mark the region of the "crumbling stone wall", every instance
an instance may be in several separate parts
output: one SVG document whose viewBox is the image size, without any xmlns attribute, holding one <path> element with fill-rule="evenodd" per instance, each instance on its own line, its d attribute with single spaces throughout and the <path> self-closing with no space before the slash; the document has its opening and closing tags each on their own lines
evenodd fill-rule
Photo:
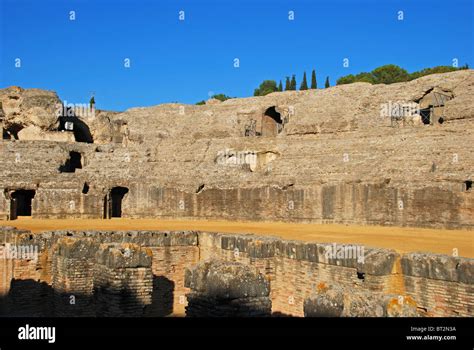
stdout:
<svg viewBox="0 0 474 350">
<path fill-rule="evenodd" d="M 100 245 L 96 255 L 96 264 L 94 268 L 94 292 L 97 316 L 102 317 L 134 317 L 143 316 L 145 307 L 152 303 L 153 278 L 151 267 L 151 250 L 143 249 L 137 245 L 128 243 L 116 244 L 105 243 Z"/>
<path fill-rule="evenodd" d="M 265 317 L 271 315 L 270 282 L 262 275 L 257 273 L 247 265 L 233 262 L 226 262 L 213 260 L 206 262 L 202 262 L 195 266 L 186 270 L 185 285 L 193 290 L 187 296 L 188 304 L 186 308 L 186 316 L 191 317 Z"/>
<path fill-rule="evenodd" d="M 411 255 L 400 255 L 392 250 L 342 244 L 336 245 L 282 240 L 278 238 L 231 234 L 202 232 L 199 237 L 201 260 L 214 259 L 238 262 L 255 267 L 271 281 L 272 313 L 297 316 L 304 316 L 304 302 L 323 287 L 336 285 L 348 291 L 358 291 L 363 295 L 387 295 L 408 298 L 416 303 L 419 314 L 425 316 L 446 315 L 474 316 L 472 309 L 474 302 L 471 291 L 474 283 L 472 259 L 443 257 L 454 262 L 444 269 L 457 272 L 450 276 L 445 276 L 443 281 L 426 271 L 418 272 L 422 277 L 415 285 L 412 281 L 414 273 L 407 270 L 406 261 Z M 335 247 L 340 251 L 359 247 L 363 249 L 363 260 L 358 256 L 341 257 L 328 255 Z M 423 260 L 425 265 L 435 255 L 426 253 Z M 430 288 L 424 287 L 431 284 Z"/>
<path fill-rule="evenodd" d="M 63 315 L 75 313 L 68 303 L 72 293 L 78 306 L 84 300 L 90 301 L 91 287 L 112 283 L 132 290 L 139 304 L 130 304 L 131 310 L 108 308 L 117 313 L 141 313 L 146 316 L 184 315 L 186 306 L 193 300 L 203 307 L 210 296 L 204 282 L 197 286 L 196 281 L 210 281 L 201 274 L 185 276 L 185 271 L 199 263 L 211 260 L 242 264 L 269 281 L 272 315 L 304 316 L 304 303 L 327 289 L 339 291 L 347 300 L 347 294 L 354 294 L 346 303 L 345 315 L 354 316 L 366 314 L 360 310 L 376 305 L 383 315 L 405 315 L 412 312 L 415 305 L 418 316 L 474 316 L 474 268 L 473 259 L 432 254 L 411 253 L 401 255 L 392 250 L 344 244 L 340 245 L 281 240 L 275 237 L 188 231 L 170 232 L 151 231 L 103 232 L 87 231 L 83 232 L 63 231 L 46 232 L 38 234 L 7 228 L 0 230 L 0 249 L 7 244 L 38 246 L 38 259 L 5 259 L 0 262 L 0 311 L 8 315 Z M 141 257 L 136 264 L 129 265 L 124 255 L 128 246 Z M 221 271 L 205 265 L 195 271 Z M 114 299 L 103 296 L 100 303 Z M 349 312 L 354 304 L 357 311 Z M 348 251 L 351 255 L 338 255 Z M 330 296 L 323 296 L 326 300 L 332 300 Z M 227 309 L 229 300 L 223 302 Z M 91 261 L 95 272 L 91 272 Z"/>
<path fill-rule="evenodd" d="M 432 316 L 474 316 L 474 259 L 469 259 L 436 254 L 420 253 L 410 253 L 402 256 L 401 261 L 404 283 L 406 293 L 418 302 L 419 306 L 423 308 Z"/>
<path fill-rule="evenodd" d="M 399 295 L 387 295 L 376 292 L 370 292 L 343 288 L 339 286 L 328 286 L 323 283 L 318 286 L 318 290 L 312 295 L 304 301 L 304 316 L 307 317 L 415 317 L 419 316 L 416 303 L 412 298 Z"/>
<path fill-rule="evenodd" d="M 94 285 L 93 277 L 94 279 L 93 270 L 96 263 L 95 257 L 98 247 L 92 238 L 81 238 L 63 237 L 58 240 L 53 254 L 52 273 L 52 286 L 54 297 L 54 310 L 56 316 L 67 316 L 71 317 L 80 316 L 96 316 L 93 292 Z"/>
<path fill-rule="evenodd" d="M 122 113 L 97 111 L 94 118 L 79 115 L 90 128 L 94 143 L 73 142 L 56 130 L 57 118 L 52 109 L 58 98 L 54 92 L 14 87 L 0 90 L 0 100 L 3 104 L 3 124 L 9 128 L 22 127 L 23 137 L 30 131 L 36 140 L 0 140 L 0 219 L 11 218 L 9 191 L 16 189 L 36 190 L 31 216 L 38 218 L 104 218 L 104 198 L 113 187 L 120 186 L 130 189 L 122 204 L 124 218 L 194 218 L 238 220 L 277 220 L 296 222 L 365 224 L 473 229 L 474 225 L 474 191 L 467 186 L 473 178 L 474 155 L 466 145 L 472 143 L 472 128 L 474 121 L 473 83 L 474 75 L 472 70 L 430 75 L 410 82 L 390 85 L 357 83 L 316 90 L 272 93 L 266 96 L 238 99 L 202 106 L 169 104 L 145 108 L 134 108 Z M 381 107 L 399 101 L 424 106 L 423 99 L 436 90 L 448 92 L 453 98 L 445 102 L 443 125 L 418 125 L 396 128 L 390 127 L 390 118 L 381 115 Z M 283 132 L 271 137 L 245 137 L 245 129 L 251 120 L 259 121 L 266 110 L 274 105 L 284 122 Z M 82 168 L 70 174 L 59 171 L 73 150 L 82 156 Z M 221 163 L 219 155 L 227 149 L 236 154 Z M 245 154 L 252 154 L 256 161 L 245 161 Z M 83 194 L 85 182 L 91 188 Z M 51 133 L 60 134 L 52 142 Z"/>
<path fill-rule="evenodd" d="M 56 231 L 32 234 L 28 231 L 18 231 L 12 228 L 1 228 L 0 233 L 0 249 L 6 245 L 31 246 L 37 247 L 38 255 L 36 259 L 5 259 L 0 261 L 0 308 L 5 314 L 24 315 L 42 315 L 87 316 L 97 310 L 97 298 L 103 301 L 114 299 L 100 294 L 107 288 L 94 290 L 96 286 L 110 283 L 123 286 L 122 290 L 129 290 L 134 300 L 146 306 L 140 309 L 144 316 L 164 316 L 172 314 L 184 314 L 184 309 L 187 303 L 184 295 L 190 291 L 184 285 L 184 272 L 186 267 L 196 264 L 199 260 L 198 236 L 196 232 L 157 232 L 153 231 L 101 232 L 88 231 L 84 232 Z M 130 304 L 122 310 L 122 306 L 101 308 L 103 314 L 121 313 L 117 309 L 129 313 L 138 312 L 138 304 Z M 115 260 L 107 256 L 120 254 L 130 254 L 129 259 Z M 141 256 L 146 252 L 146 256 L 135 262 L 133 252 Z M 28 281 L 28 288 L 20 288 L 24 281 Z M 147 293 L 150 288 L 150 301 L 142 293 Z M 144 263 L 150 259 L 150 267 Z M 138 251 L 135 245 L 141 247 Z"/>
</svg>

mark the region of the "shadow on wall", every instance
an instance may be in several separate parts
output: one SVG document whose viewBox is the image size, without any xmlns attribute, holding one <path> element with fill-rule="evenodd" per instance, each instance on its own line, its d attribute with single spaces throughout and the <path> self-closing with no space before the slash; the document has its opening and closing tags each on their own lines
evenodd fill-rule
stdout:
<svg viewBox="0 0 474 350">
<path fill-rule="evenodd" d="M 123 201 L 125 197 L 128 193 L 129 189 L 125 187 L 117 186 L 118 187 L 113 187 L 105 197 L 104 200 L 104 212 L 103 217 L 104 219 L 111 218 L 118 218 L 122 217 L 123 212 L 122 211 L 122 207 Z"/>
<path fill-rule="evenodd" d="M 163 276 L 159 276 L 153 275 L 153 281 L 152 304 L 147 306 L 146 305 L 144 316 L 153 317 L 161 317 L 173 314 L 173 306 L 175 283 L 171 280 Z"/>
<path fill-rule="evenodd" d="M 59 119 L 59 126 L 58 131 L 73 131 L 75 139 L 76 142 L 93 143 L 93 138 L 89 126 L 76 116 L 60 116 Z"/>
<path fill-rule="evenodd" d="M 10 220 L 15 220 L 19 216 L 32 216 L 32 201 L 35 196 L 36 192 L 35 190 L 30 190 L 20 189 L 12 192 L 10 196 Z"/>
<path fill-rule="evenodd" d="M 283 121 L 281 118 L 281 114 L 276 111 L 276 107 L 272 106 L 267 109 L 262 117 L 261 131 L 260 136 L 275 136 L 279 134 L 283 129 Z"/>
<path fill-rule="evenodd" d="M 6 297 L 0 297 L 0 317 L 163 317 L 171 315 L 173 311 L 174 282 L 163 276 L 153 276 L 153 286 L 152 305 L 142 305 L 133 295 L 122 290 L 116 294 L 120 296 L 111 303 L 109 298 L 110 288 L 105 296 L 100 294 L 87 295 L 76 293 L 62 293 L 53 289 L 49 284 L 30 279 L 22 280 L 12 279 L 9 292 Z M 246 317 L 250 316 L 265 317 L 271 316 L 276 317 L 290 317 L 292 316 L 279 313 L 263 313 L 257 308 L 253 309 L 250 305 L 245 308 L 239 307 L 235 317 Z M 137 312 L 136 304 L 141 309 L 141 313 Z M 108 297 L 108 303 L 100 302 Z"/>
<path fill-rule="evenodd" d="M 76 293 L 63 293 L 56 290 L 45 282 L 40 282 L 30 279 L 24 280 L 12 279 L 8 295 L 0 298 L 0 317 L 136 317 L 149 316 L 156 317 L 169 315 L 172 311 L 173 284 L 166 294 L 154 292 L 153 305 L 143 305 L 135 296 L 123 289 L 115 290 L 108 286 L 106 291 L 96 290 L 94 294 L 88 295 Z M 155 275 L 158 285 L 164 285 L 161 277 Z M 168 298 L 162 299 L 163 294 Z M 110 298 L 112 294 L 116 298 Z"/>
</svg>

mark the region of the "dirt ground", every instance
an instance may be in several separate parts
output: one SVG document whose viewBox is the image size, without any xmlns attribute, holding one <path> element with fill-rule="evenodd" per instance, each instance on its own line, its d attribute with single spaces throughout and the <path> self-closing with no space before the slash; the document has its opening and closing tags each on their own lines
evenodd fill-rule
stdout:
<svg viewBox="0 0 474 350">
<path fill-rule="evenodd" d="M 406 252 L 425 251 L 452 255 L 455 248 L 460 256 L 474 258 L 474 231 L 464 230 L 449 230 L 374 226 L 303 224 L 272 222 L 274 223 L 182 220 L 132 219 L 113 219 L 109 220 L 95 219 L 77 219 L 61 220 L 51 219 L 41 220 L 22 217 L 14 221 L 0 221 L 0 226 L 12 226 L 37 232 L 49 230 L 189 230 L 198 230 L 211 232 L 250 233 L 261 235 L 276 236 L 286 239 L 320 242 L 330 242 L 360 244 L 368 246 L 394 249 L 401 253 Z"/>
</svg>

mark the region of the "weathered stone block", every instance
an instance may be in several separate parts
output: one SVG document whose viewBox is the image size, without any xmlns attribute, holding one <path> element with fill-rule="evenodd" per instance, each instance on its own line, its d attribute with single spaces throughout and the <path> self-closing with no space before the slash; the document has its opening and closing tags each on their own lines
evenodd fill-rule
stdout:
<svg viewBox="0 0 474 350">
<path fill-rule="evenodd" d="M 240 263 L 216 261 L 209 261 L 200 263 L 193 268 L 186 271 L 185 280 L 185 286 L 191 288 L 192 292 L 187 295 L 188 301 L 188 305 L 186 308 L 186 314 L 190 317 L 207 317 L 212 316 L 217 317 L 221 316 L 234 317 L 238 317 L 267 316 L 271 314 L 271 301 L 269 296 L 270 290 L 269 282 L 261 274 L 257 274 L 254 269 Z"/>
</svg>

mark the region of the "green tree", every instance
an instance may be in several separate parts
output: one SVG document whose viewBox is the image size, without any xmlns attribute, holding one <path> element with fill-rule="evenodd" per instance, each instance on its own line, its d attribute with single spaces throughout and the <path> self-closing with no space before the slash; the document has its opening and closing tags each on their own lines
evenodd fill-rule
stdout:
<svg viewBox="0 0 474 350">
<path fill-rule="evenodd" d="M 306 72 L 304 72 L 303 78 L 302 82 L 300 86 L 300 90 L 308 90 L 306 75 Z"/>
<path fill-rule="evenodd" d="M 274 80 L 265 80 L 260 84 L 259 88 L 255 89 L 254 92 L 254 96 L 263 96 L 273 92 L 279 91 L 276 83 Z"/>
<path fill-rule="evenodd" d="M 197 102 L 196 105 L 205 105 L 206 101 L 204 100 Z"/>
<path fill-rule="evenodd" d="M 364 72 L 363 72 L 356 75 L 355 80 L 359 82 L 365 82 L 370 83 L 372 84 L 377 83 L 375 78 L 372 73 Z"/>
<path fill-rule="evenodd" d="M 396 65 L 391 64 L 385 65 L 374 69 L 371 73 L 374 78 L 376 84 L 382 83 L 384 84 L 388 84 L 408 81 L 410 77 L 406 70 Z"/>
<path fill-rule="evenodd" d="M 285 85 L 285 91 L 291 90 L 291 84 L 290 79 L 287 75 Z"/>
<path fill-rule="evenodd" d="M 339 85 L 354 83 L 355 81 L 355 76 L 351 74 L 349 74 L 349 75 L 341 77 L 338 80 L 337 78 L 336 84 Z"/>
<path fill-rule="evenodd" d="M 469 67 L 467 64 L 458 68 L 450 66 L 438 66 L 430 68 L 426 68 L 409 74 L 405 69 L 392 64 L 388 64 L 377 68 L 370 72 L 363 72 L 356 75 L 355 76 L 351 74 L 346 76 L 341 77 L 336 81 L 337 85 L 346 84 L 357 82 L 366 82 L 374 84 L 384 83 L 388 84 L 413 80 L 427 75 L 441 73 L 445 73 L 463 69 L 468 69 Z"/>
<path fill-rule="evenodd" d="M 327 76 L 325 83 L 325 88 L 329 88 L 330 86 L 329 77 Z"/>
<path fill-rule="evenodd" d="M 290 90 L 296 90 L 296 86 L 297 86 L 295 75 L 293 75 L 290 83 Z"/>
<path fill-rule="evenodd" d="M 411 73 L 409 79 L 411 80 L 416 79 L 420 77 L 432 74 L 443 73 L 454 71 L 455 71 L 459 69 L 451 66 L 437 66 L 435 67 L 422 69 L 422 70 Z M 458 68 L 463 70 L 463 67 Z"/>
<path fill-rule="evenodd" d="M 315 70 L 313 69 L 312 73 L 311 82 L 311 89 L 317 89 L 317 83 Z"/>
<path fill-rule="evenodd" d="M 93 108 L 95 105 L 95 99 L 93 95 L 90 99 L 90 108 Z"/>
<path fill-rule="evenodd" d="M 222 101 L 222 102 L 232 98 L 233 97 L 230 97 L 226 95 L 221 93 L 222 94 L 216 94 L 212 96 L 212 98 Z"/>
<path fill-rule="evenodd" d="M 279 81 L 278 90 L 279 92 L 283 91 L 282 81 L 281 80 Z"/>
</svg>

